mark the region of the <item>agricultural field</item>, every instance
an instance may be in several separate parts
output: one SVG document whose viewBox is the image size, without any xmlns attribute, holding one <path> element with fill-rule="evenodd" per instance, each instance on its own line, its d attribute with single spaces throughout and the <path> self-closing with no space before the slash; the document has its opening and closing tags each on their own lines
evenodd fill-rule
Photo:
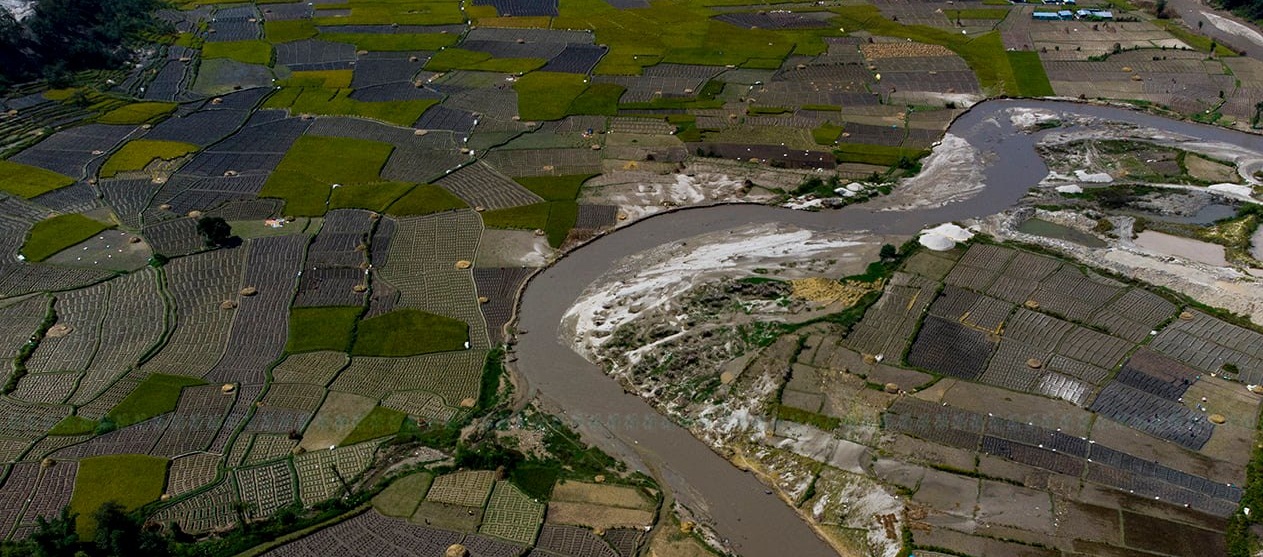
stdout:
<svg viewBox="0 0 1263 557">
<path fill-rule="evenodd" d="M 670 505 L 656 481 L 622 466 L 543 414 L 517 374 L 518 297 L 529 280 L 571 250 L 649 215 L 691 206 L 759 202 L 819 211 L 889 195 L 954 144 L 944 133 L 970 106 L 997 97 L 1063 97 L 1120 102 L 1159 114 L 1248 131 L 1260 124 L 1263 63 L 1201 33 L 1202 29 L 1125 2 L 1083 2 L 1113 15 L 1042 20 L 1050 5 L 877 2 L 755 4 L 736 0 L 355 0 L 332 2 L 181 0 L 155 14 L 162 23 L 119 69 L 81 72 L 50 83 L 0 84 L 0 353 L 5 360 L 0 432 L 0 540 L 22 541 L 68 506 L 81 540 L 92 540 L 96 511 L 109 501 L 189 555 L 196 540 L 212 555 L 441 554 L 456 543 L 477 556 L 691 554 L 718 536 Z M 662 362 L 660 349 L 682 346 L 675 330 L 609 330 L 609 345 L 641 350 L 623 385 L 677 417 L 726 392 L 772 393 L 750 408 L 764 428 L 731 453 L 811 519 L 836 546 L 869 554 L 940 550 L 965 555 L 1036 553 L 1217 554 L 1248 495 L 1258 400 L 1237 385 L 1263 383 L 1263 335 L 1182 297 L 1015 246 L 979 241 L 947 252 L 918 252 L 876 280 L 866 276 L 824 288 L 833 305 L 861 304 L 842 318 L 820 312 L 792 324 L 764 323 L 764 309 L 808 307 L 799 284 L 765 276 L 714 294 L 718 302 L 687 329 L 737 307 L 734 325 L 701 342 L 727 343 L 693 360 Z M 1227 185 L 1259 195 L 1249 168 L 1233 156 L 1163 144 L 1090 139 L 1040 147 L 1054 174 L 1090 168 L 1121 182 L 1155 182 L 1196 192 Z M 1258 214 L 1242 213 L 1201 222 L 1136 221 L 1136 230 L 1208 241 L 1235 264 L 1258 263 Z M 1040 199 L 1103 210 L 1097 233 L 1139 213 L 1103 209 L 1123 197 L 1147 217 L 1176 211 L 1158 195 L 1103 188 Z M 1192 541 L 1169 551 L 1152 539 L 1164 530 Z M 861 513 L 843 503 L 867 494 L 873 504 Z M 804 256 L 799 271 L 831 259 Z M 625 360 L 592 353 L 604 366 Z"/>
</svg>

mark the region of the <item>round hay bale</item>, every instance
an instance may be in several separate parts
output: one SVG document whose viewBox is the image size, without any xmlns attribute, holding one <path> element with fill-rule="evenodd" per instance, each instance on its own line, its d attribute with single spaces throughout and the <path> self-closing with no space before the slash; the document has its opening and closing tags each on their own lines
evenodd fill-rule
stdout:
<svg viewBox="0 0 1263 557">
<path fill-rule="evenodd" d="M 371 212 L 369 215 L 369 219 L 372 220 L 378 220 L 382 217 L 379 213 L 375 212 Z"/>
<path fill-rule="evenodd" d="M 1128 66 L 1124 66 L 1120 69 L 1124 72 L 1129 73 L 1133 71 L 1134 70 L 1130 67 Z"/>
<path fill-rule="evenodd" d="M 546 236 L 547 233 L 542 229 L 536 229 L 532 232 L 535 236 L 540 237 Z"/>
<path fill-rule="evenodd" d="M 597 474 L 594 478 L 595 483 L 604 483 L 606 479 L 607 478 L 603 475 Z"/>
<path fill-rule="evenodd" d="M 1028 309 L 1035 310 L 1039 310 L 1040 304 L 1035 300 L 1031 299 L 1026 301 L 1023 305 Z"/>
<path fill-rule="evenodd" d="M 234 310 L 237 306 L 237 302 L 229 300 L 224 300 L 226 301 L 221 302 L 220 307 L 223 310 Z"/>
<path fill-rule="evenodd" d="M 862 357 L 864 363 L 871 365 L 876 364 L 877 360 L 875 355 L 865 353 Z"/>
<path fill-rule="evenodd" d="M 474 207 L 475 211 L 480 213 L 486 211 L 486 207 L 479 205 L 478 205 Z"/>
<path fill-rule="evenodd" d="M 893 383 L 886 383 L 884 386 L 884 391 L 891 394 L 896 394 L 899 392 L 899 388 L 897 384 L 892 382 Z"/>
<path fill-rule="evenodd" d="M 465 408 L 472 408 L 476 405 L 476 401 L 473 397 L 468 397 L 463 399 L 459 404 L 460 407 Z"/>
<path fill-rule="evenodd" d="M 1215 413 L 1216 414 L 1211 414 L 1208 418 L 1212 423 L 1219 424 L 1224 424 L 1226 421 L 1226 417 L 1221 414 Z"/>
<path fill-rule="evenodd" d="M 680 532 L 684 534 L 689 534 L 693 531 L 695 527 L 695 522 L 685 520 L 680 523 Z"/>
<path fill-rule="evenodd" d="M 728 384 L 732 383 L 735 379 L 735 375 L 730 371 L 725 371 L 721 373 L 720 378 L 721 384 Z"/>
<path fill-rule="evenodd" d="M 479 296 L 477 299 L 480 304 L 484 304 L 489 303 L 490 299 L 489 297 L 483 296 Z"/>
<path fill-rule="evenodd" d="M 218 97 L 212 99 L 211 104 L 215 105 L 219 105 L 223 103 L 223 99 Z"/>
<path fill-rule="evenodd" d="M 619 212 L 616 217 L 618 221 L 626 221 L 629 217 L 628 213 L 623 212 Z"/>
<path fill-rule="evenodd" d="M 453 544 L 447 548 L 444 554 L 444 557 L 468 557 L 468 550 L 461 544 Z"/>
<path fill-rule="evenodd" d="M 164 493 L 160 496 L 161 501 L 169 501 L 172 497 L 173 496 L 169 493 Z"/>
<path fill-rule="evenodd" d="M 164 203 L 164 204 L 159 205 L 159 209 L 163 210 L 168 211 L 172 209 L 172 205 Z"/>
<path fill-rule="evenodd" d="M 203 214 L 201 211 L 196 210 L 192 210 L 187 213 L 188 218 L 195 218 L 193 219 L 201 218 Z"/>
<path fill-rule="evenodd" d="M 221 386 L 221 393 L 226 394 L 231 394 L 235 392 L 236 388 L 235 384 L 230 383 L 226 383 Z"/>
<path fill-rule="evenodd" d="M 460 260 L 455 263 L 455 268 L 460 269 L 468 269 L 472 266 L 472 262 L 465 260 Z"/>
<path fill-rule="evenodd" d="M 1250 385 L 1246 388 L 1251 392 L 1257 394 L 1263 394 L 1263 385 Z"/>
<path fill-rule="evenodd" d="M 141 243 L 142 239 L 140 237 L 136 236 L 132 236 L 128 238 L 128 242 L 132 244 L 136 244 Z"/>
<path fill-rule="evenodd" d="M 1179 319 L 1183 321 L 1189 321 L 1193 320 L 1194 316 L 1191 312 L 1184 311 L 1179 314 Z"/>
<path fill-rule="evenodd" d="M 355 251 L 359 252 L 363 252 L 367 250 L 368 246 L 366 244 L 360 243 L 362 244 L 358 244 L 355 248 Z"/>
<path fill-rule="evenodd" d="M 51 458 L 44 458 L 41 462 L 41 467 L 48 468 L 52 467 L 56 465 L 56 461 Z"/>
<path fill-rule="evenodd" d="M 357 284 L 353 286 L 352 290 L 357 293 L 362 293 L 367 291 L 367 286 L 363 284 Z"/>
<path fill-rule="evenodd" d="M 1029 358 L 1026 363 L 1027 367 L 1034 369 L 1038 369 L 1042 367 L 1042 363 L 1039 359 L 1033 358 Z"/>
<path fill-rule="evenodd" d="M 240 295 L 245 296 L 255 296 L 258 292 L 257 288 L 252 286 L 248 286 L 243 288 L 239 291 Z"/>
<path fill-rule="evenodd" d="M 74 330 L 72 327 L 61 323 L 57 323 L 50 328 L 45 334 L 45 338 L 59 338 L 67 335 Z"/>
<path fill-rule="evenodd" d="M 1134 73 L 1131 77 L 1132 82 L 1133 81 L 1141 81 L 1144 79 L 1139 75 Z"/>
<path fill-rule="evenodd" d="M 595 151 L 599 151 L 603 148 L 598 144 L 592 144 L 591 146 L 591 150 Z"/>
<path fill-rule="evenodd" d="M 428 134 L 428 130 L 422 129 L 415 129 L 413 133 L 414 133 L 415 136 L 424 136 Z"/>
<path fill-rule="evenodd" d="M 148 130 L 152 128 L 152 124 L 142 124 L 141 127 L 141 129 L 146 130 Z"/>
<path fill-rule="evenodd" d="M 419 58 L 418 57 L 414 55 L 409 57 L 409 62 L 418 62 L 419 60 Z"/>
<path fill-rule="evenodd" d="M 104 152 L 105 151 L 97 149 L 99 150 L 93 150 L 92 149 L 91 154 L 95 156 L 104 154 Z"/>
<path fill-rule="evenodd" d="M 359 56 L 364 56 L 368 54 L 368 50 L 357 50 L 356 55 Z"/>
</svg>

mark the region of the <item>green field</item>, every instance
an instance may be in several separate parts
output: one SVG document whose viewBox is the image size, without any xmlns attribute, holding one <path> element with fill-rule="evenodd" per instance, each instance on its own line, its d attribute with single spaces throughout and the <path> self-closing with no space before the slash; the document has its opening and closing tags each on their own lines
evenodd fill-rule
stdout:
<svg viewBox="0 0 1263 557">
<path fill-rule="evenodd" d="M 596 83 L 591 85 L 573 101 L 568 109 L 568 114 L 581 115 L 615 116 L 618 112 L 618 102 L 626 89 L 621 85 L 605 83 Z"/>
<path fill-rule="evenodd" d="M 359 307 L 336 306 L 329 307 L 292 308 L 290 316 L 289 335 L 286 352 L 293 353 L 327 350 L 345 352 L 351 344 L 356 322 L 363 310 Z"/>
<path fill-rule="evenodd" d="M 100 171 L 100 176 L 104 178 L 112 177 L 121 172 L 137 171 L 142 170 L 155 160 L 173 160 L 198 150 L 196 145 L 181 142 L 139 139 L 127 143 L 105 162 Z"/>
<path fill-rule="evenodd" d="M 1056 95 L 1044 69 L 1038 53 L 1033 51 L 1009 51 L 1007 55 L 1017 81 L 1018 90 L 1022 96 L 1035 97 Z"/>
<path fill-rule="evenodd" d="M 520 74 L 541 68 L 548 60 L 533 58 L 495 58 L 486 53 L 455 48 L 447 48 L 438 52 L 426 63 L 426 70 L 443 72 L 457 70 L 484 71 L 503 73 Z"/>
<path fill-rule="evenodd" d="M 217 42 L 206 42 L 202 51 L 202 59 L 226 58 L 249 64 L 270 65 L 272 58 L 272 45 L 260 40 L 247 40 L 243 41 Z"/>
<path fill-rule="evenodd" d="M 882 166 L 894 166 L 904 159 L 915 160 L 925 155 L 926 151 L 909 148 L 879 145 L 851 143 L 841 143 L 833 149 L 839 163 L 858 163 Z"/>
<path fill-rule="evenodd" d="M 97 430 L 98 424 L 97 420 L 92 420 L 76 415 L 70 415 L 59 422 L 47 433 L 52 436 L 74 436 L 90 434 Z"/>
<path fill-rule="evenodd" d="M 577 221 L 578 204 L 572 201 L 548 201 L 542 203 L 484 212 L 482 216 L 485 226 L 491 228 L 535 230 L 540 229 L 546 232 L 550 245 L 559 248 Z"/>
<path fill-rule="evenodd" d="M 520 177 L 514 180 L 547 201 L 573 201 L 578 197 L 582 184 L 597 175 L 566 175 L 562 176 Z"/>
<path fill-rule="evenodd" d="M 410 184 L 394 182 L 382 182 L 370 184 L 344 185 L 333 189 L 330 198 L 329 209 L 348 208 L 360 208 L 379 212 L 383 212 L 397 200 L 412 190 L 414 186 Z"/>
<path fill-rule="evenodd" d="M 370 440 L 393 435 L 399 432 L 404 420 L 408 416 L 404 413 L 390 408 L 379 406 L 372 410 L 369 414 L 362 418 L 352 431 L 340 442 L 338 446 L 347 446 Z"/>
<path fill-rule="evenodd" d="M 337 89 L 350 87 L 352 79 L 352 70 L 319 70 L 317 71 L 300 71 L 292 72 L 288 78 L 279 83 L 283 86 L 311 87 Z"/>
<path fill-rule="evenodd" d="M 349 0 L 344 3 L 327 5 L 332 8 L 349 7 L 351 11 L 350 16 L 336 17 L 323 17 L 317 9 L 315 24 L 320 25 L 387 25 L 391 24 L 408 25 L 440 25 L 465 23 L 465 16 L 462 12 L 460 3 L 443 0 Z"/>
<path fill-rule="evenodd" d="M 415 512 L 419 503 L 424 497 L 433 481 L 433 475 L 424 472 L 420 472 L 397 479 L 372 499 L 372 506 L 381 514 L 394 517 L 408 518 Z"/>
<path fill-rule="evenodd" d="M 73 184 L 76 180 L 64 175 L 43 169 L 5 160 L 0 160 L 0 190 L 28 199 L 33 198 L 45 193 Z"/>
<path fill-rule="evenodd" d="M 104 114 L 97 119 L 98 124 L 138 124 L 151 123 L 173 112 L 177 106 L 175 103 L 153 102 L 142 102 L 125 105 Z"/>
<path fill-rule="evenodd" d="M 374 51 L 435 51 L 455 44 L 459 38 L 458 34 L 424 33 L 418 34 L 412 33 L 384 34 L 322 33 L 319 38 L 324 40 L 354 44 L 359 49 Z"/>
<path fill-rule="evenodd" d="M 113 226 L 79 214 L 72 213 L 52 217 L 36 223 L 28 235 L 20 251 L 27 261 L 37 262 L 42 261 L 63 250 L 84 241 L 105 230 L 113 228 Z"/>
<path fill-rule="evenodd" d="M 339 115 L 360 116 L 402 126 L 410 126 L 431 106 L 438 102 L 433 99 L 385 102 L 372 102 L 358 101 L 350 98 L 351 89 L 333 89 L 321 87 L 284 87 L 264 101 L 264 108 L 287 108 L 296 114 Z"/>
<path fill-rule="evenodd" d="M 352 353 L 357 356 L 385 356 L 398 357 L 464 349 L 469 339 L 467 324 L 462 321 L 413 309 L 400 309 L 359 322 Z"/>
<path fill-rule="evenodd" d="M 117 455 L 86 458 L 79 461 L 70 504 L 71 511 L 78 514 L 76 528 L 81 539 L 92 540 L 97 526 L 92 514 L 105 503 L 112 501 L 119 503 L 129 512 L 149 503 L 158 500 L 164 490 L 169 459 L 135 454 L 129 455 Z"/>
<path fill-rule="evenodd" d="M 311 38 L 317 35 L 317 30 L 313 22 L 307 18 L 297 20 L 267 21 L 263 24 L 266 40 L 273 43 L 282 43 Z"/>
<path fill-rule="evenodd" d="M 464 208 L 468 206 L 464 201 L 440 186 L 424 184 L 417 186 L 397 200 L 386 209 L 387 213 L 399 216 L 405 216 L 422 215 Z"/>
<path fill-rule="evenodd" d="M 107 414 L 106 418 L 119 428 L 128 426 L 174 410 L 184 387 L 203 385 L 207 383 L 199 378 L 172 375 L 154 374 L 145 378 L 137 388 Z"/>
<path fill-rule="evenodd" d="M 296 141 L 259 193 L 261 197 L 283 198 L 287 214 L 299 216 L 321 216 L 327 211 L 333 184 L 344 186 L 369 184 L 381 181 L 379 173 L 394 148 L 387 143 L 359 139 L 312 136 L 303 136 Z"/>
<path fill-rule="evenodd" d="M 571 105 L 587 88 L 586 77 L 578 74 L 550 72 L 535 72 L 519 78 L 513 85 L 518 94 L 518 108 L 521 118 L 525 120 L 558 120 L 568 115 Z"/>
<path fill-rule="evenodd" d="M 833 145 L 844 130 L 844 126 L 835 125 L 830 122 L 827 122 L 812 130 L 812 135 L 815 142 L 820 145 Z"/>
</svg>

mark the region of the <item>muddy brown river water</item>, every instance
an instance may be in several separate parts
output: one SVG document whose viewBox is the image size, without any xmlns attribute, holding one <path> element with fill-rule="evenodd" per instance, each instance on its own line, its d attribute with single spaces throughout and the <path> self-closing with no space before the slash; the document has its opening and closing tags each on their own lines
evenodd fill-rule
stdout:
<svg viewBox="0 0 1263 557">
<path fill-rule="evenodd" d="M 987 154 L 986 189 L 974 197 L 938 208 L 876 213 L 860 204 L 836 211 L 806 212 L 755 205 L 727 205 L 678 211 L 648 218 L 591 242 L 534 276 L 523 292 L 517 316 L 518 341 L 515 367 L 525 394 L 536 394 L 575 424 L 585 440 L 626 461 L 630 467 L 650 473 L 673 492 L 679 501 L 698 512 L 720 537 L 728 540 L 730 550 L 749 557 L 822 556 L 835 554 L 791 508 L 774 496 L 752 475 L 739 470 L 685 430 L 660 415 L 647 401 L 626 393 L 620 385 L 571 349 L 558 330 L 562 315 L 575 302 L 584 289 L 624 257 L 661 245 L 701 234 L 774 221 L 811 229 L 910 235 L 929 225 L 998 213 L 1012 206 L 1048 173 L 1033 147 L 1042 133 L 1028 134 L 1012 127 L 1007 111 L 1016 108 L 1052 110 L 1151 127 L 1208 141 L 1224 142 L 1263 152 L 1263 137 L 1119 109 L 1065 102 L 1008 100 L 983 102 L 953 122 L 949 132 L 967 140 L 974 148 Z"/>
</svg>

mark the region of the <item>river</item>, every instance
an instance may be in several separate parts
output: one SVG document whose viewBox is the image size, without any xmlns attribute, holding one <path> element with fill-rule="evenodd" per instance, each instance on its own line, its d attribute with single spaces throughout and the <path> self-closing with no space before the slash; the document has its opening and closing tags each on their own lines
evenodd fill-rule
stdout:
<svg viewBox="0 0 1263 557">
<path fill-rule="evenodd" d="M 632 467 L 650 472 L 684 503 L 709 518 L 708 524 L 740 554 L 752 557 L 813 556 L 835 555 L 789 507 L 768 493 L 757 479 L 731 465 L 686 430 L 662 418 L 646 400 L 625 393 L 619 384 L 572 350 L 559 334 L 560 319 L 585 288 L 622 258 L 659 245 L 710 232 L 763 223 L 784 223 L 817 230 L 854 231 L 909 235 L 929 225 L 998 213 L 1012 206 L 1048 173 L 1033 147 L 1043 132 L 1028 134 L 1014 128 L 1005 110 L 1012 108 L 1043 109 L 1109 119 L 1263 151 L 1263 137 L 1120 109 L 1065 102 L 996 100 L 981 103 L 955 121 L 948 130 L 987 155 L 986 190 L 968 199 L 939 208 L 877 213 L 860 204 L 835 211 L 806 212 L 756 205 L 727 205 L 678 211 L 648 218 L 600 238 L 575 251 L 533 277 L 522 294 L 517 318 L 519 331 L 516 369 L 524 394 L 538 393 L 548 404 L 581 424 L 579 430 L 585 440 L 629 463 Z"/>
</svg>

